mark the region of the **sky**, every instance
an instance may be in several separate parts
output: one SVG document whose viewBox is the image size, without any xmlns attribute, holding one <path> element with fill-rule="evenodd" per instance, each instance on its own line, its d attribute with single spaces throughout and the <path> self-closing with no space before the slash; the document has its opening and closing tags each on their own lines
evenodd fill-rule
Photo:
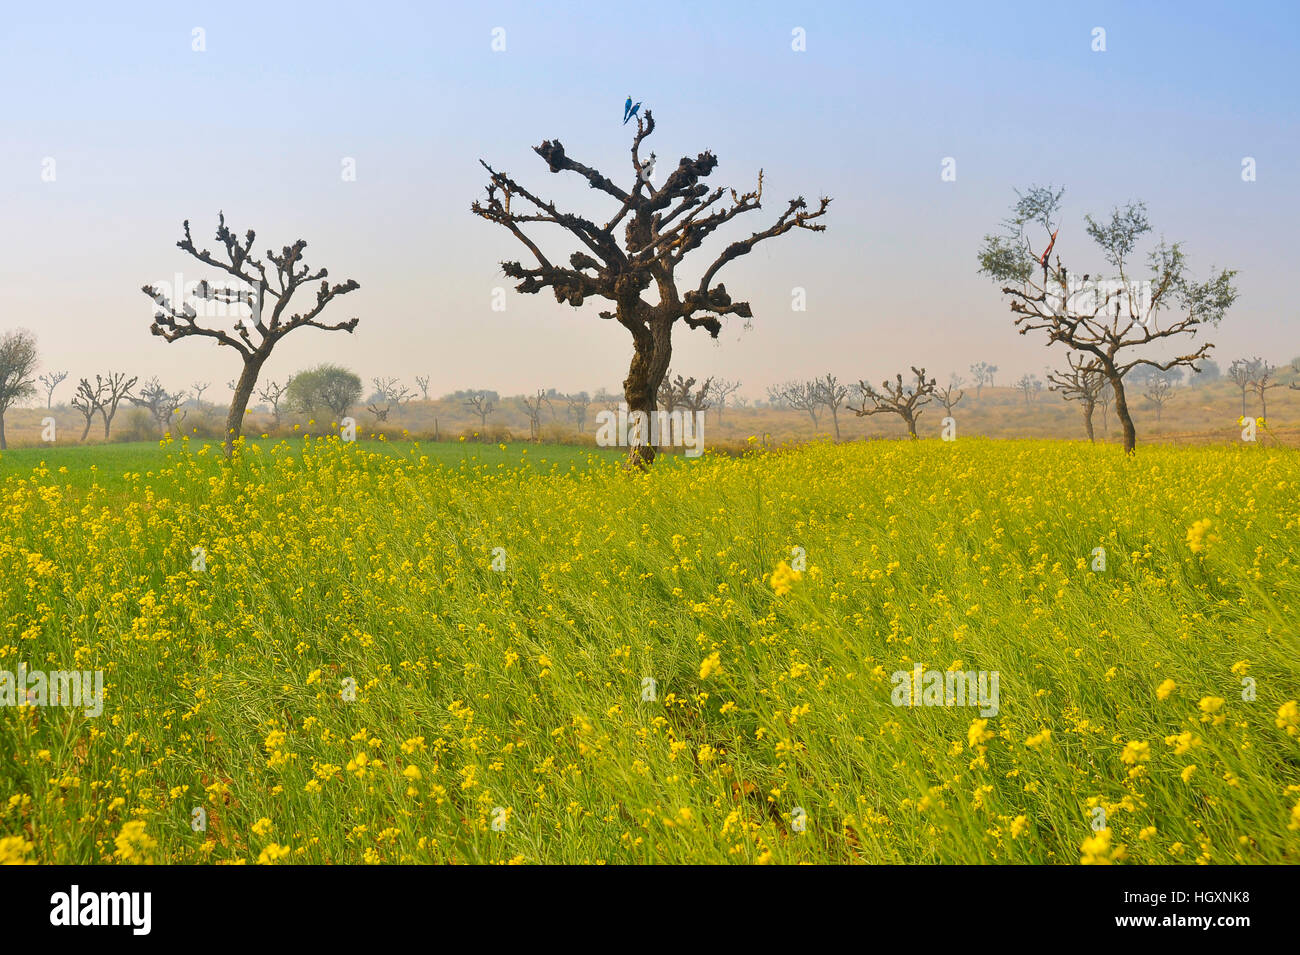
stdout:
<svg viewBox="0 0 1300 955">
<path fill-rule="evenodd" d="M 1291 237 L 1300 207 L 1300 5 L 1292 3 L 737 3 L 379 3 L 74 3 L 9 5 L 0 24 L 0 78 L 6 93 L 0 144 L 0 332 L 21 326 L 37 333 L 44 370 L 69 370 L 71 380 L 116 368 L 180 389 L 205 380 L 215 401 L 241 367 L 235 351 L 195 337 L 170 344 L 148 333 L 153 308 L 141 285 L 214 276 L 174 246 L 188 218 L 199 246 L 214 247 L 218 210 L 238 233 L 255 228 L 258 252 L 306 239 L 306 262 L 362 286 L 329 306 L 326 319 L 360 318 L 355 334 L 301 329 L 280 342 L 263 375 L 277 380 L 324 360 L 346 365 L 363 377 L 430 375 L 432 394 L 477 387 L 506 392 L 619 388 L 632 351 L 627 331 L 596 316 L 606 304 L 559 305 L 550 294 L 519 295 L 498 265 L 528 254 L 506 231 L 469 213 L 487 181 L 480 158 L 562 205 L 607 220 L 610 206 L 571 174 L 551 175 L 531 147 L 558 137 L 570 155 L 630 186 L 631 125 L 621 125 L 628 94 L 652 110 L 658 127 L 647 143 L 663 170 L 708 148 L 720 158 L 710 182 L 749 190 L 764 169 L 764 208 L 739 218 L 680 266 L 688 288 L 726 243 L 769 226 L 792 196 L 833 197 L 824 233 L 794 231 L 729 264 L 717 277 L 755 310 L 751 324 L 731 318 L 717 341 L 679 324 L 674 339 L 674 372 L 739 379 L 752 398 L 776 382 L 825 374 L 876 381 L 916 364 L 943 378 L 980 360 L 999 365 L 999 384 L 1064 363 L 1064 354 L 1016 331 L 997 286 L 976 271 L 981 237 L 997 229 L 1019 187 L 1064 186 L 1066 205 L 1058 248 L 1080 272 L 1102 264 L 1085 237 L 1083 217 L 1140 198 L 1159 237 L 1182 241 L 1195 278 L 1218 266 L 1238 269 L 1239 300 L 1212 339 L 1220 365 L 1249 353 L 1285 363 L 1300 352 Z M 567 255 L 573 244 L 535 230 L 545 250 Z M 1255 181 L 1242 178 L 1244 158 L 1254 159 Z M 505 311 L 493 311 L 494 290 L 504 288 Z M 804 289 L 806 310 L 794 311 L 794 289 Z"/>
</svg>

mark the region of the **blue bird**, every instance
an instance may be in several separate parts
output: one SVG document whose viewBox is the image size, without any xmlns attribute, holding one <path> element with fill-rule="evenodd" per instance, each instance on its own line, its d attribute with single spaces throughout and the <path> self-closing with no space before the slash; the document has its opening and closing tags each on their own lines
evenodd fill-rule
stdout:
<svg viewBox="0 0 1300 955">
<path fill-rule="evenodd" d="M 631 112 L 633 101 L 629 94 L 625 103 L 624 112 L 624 122 L 626 122 Z"/>
<path fill-rule="evenodd" d="M 641 105 L 639 100 L 635 105 L 631 106 L 630 110 L 627 110 L 623 123 L 625 125 L 632 117 L 636 116 Z"/>
</svg>

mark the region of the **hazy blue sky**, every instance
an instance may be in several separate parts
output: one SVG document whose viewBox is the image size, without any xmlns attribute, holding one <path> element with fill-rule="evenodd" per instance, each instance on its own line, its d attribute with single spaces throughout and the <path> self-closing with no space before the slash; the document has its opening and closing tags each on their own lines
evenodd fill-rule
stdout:
<svg viewBox="0 0 1300 955">
<path fill-rule="evenodd" d="M 1101 264 L 1081 250 L 1083 214 L 1141 197 L 1158 232 L 1184 242 L 1197 276 L 1216 264 L 1240 268 L 1241 298 L 1217 337 L 1220 364 L 1249 351 L 1284 361 L 1300 353 L 1292 240 L 1300 204 L 1297 113 L 1300 47 L 1295 3 L 693 3 L 528 3 L 443 6 L 378 2 L 293 4 L 76 3 L 8 5 L 0 29 L 0 79 L 7 94 L 0 134 L 0 330 L 24 325 L 38 333 L 45 365 L 81 376 L 112 365 L 180 388 L 197 379 L 223 385 L 239 371 L 237 355 L 196 338 L 170 345 L 148 334 L 151 310 L 141 284 L 205 274 L 175 247 L 183 218 L 210 247 L 219 208 L 237 230 L 257 229 L 259 251 L 307 238 L 309 262 L 363 287 L 331 306 L 333 318 L 361 317 L 356 335 L 301 330 L 282 342 L 266 373 L 277 378 L 322 359 L 344 362 L 364 376 L 432 374 L 436 393 L 464 387 L 592 389 L 621 383 L 631 348 L 625 330 L 596 318 L 597 303 L 578 310 L 509 290 L 505 313 L 490 310 L 500 260 L 525 254 L 505 231 L 469 214 L 484 185 L 480 156 L 545 194 L 601 214 L 594 194 L 547 172 L 530 147 L 559 137 L 571 155 L 623 179 L 630 176 L 622 103 L 628 92 L 655 112 L 660 169 L 709 148 L 721 159 L 712 181 L 748 188 L 765 168 L 765 209 L 742 218 L 713 247 L 767 225 L 794 194 L 834 196 L 826 234 L 796 233 L 762 246 L 720 274 L 731 293 L 754 304 L 753 329 L 733 319 L 716 347 L 703 332 L 677 331 L 675 369 L 742 379 L 753 396 L 775 381 L 830 371 L 855 382 L 922 364 L 941 376 L 981 359 L 1000 364 L 1005 381 L 1062 356 L 1016 334 L 995 286 L 976 273 L 976 248 L 1004 214 L 1016 187 L 1038 182 L 1065 185 L 1069 207 L 1059 244 L 1076 270 Z M 807 289 L 807 312 L 791 312 L 791 288 Z M 955 157 L 957 181 L 940 181 L 941 159 Z M 1255 157 L 1258 181 L 1242 182 L 1241 160 Z M 1106 52 L 1092 52 L 1093 27 L 1106 29 Z M 680 270 L 697 278 L 707 246 Z M 356 160 L 356 182 L 342 180 L 343 157 Z M 806 30 L 806 52 L 791 50 L 794 28 Z M 493 28 L 504 28 L 506 50 L 492 51 Z M 55 159 L 55 182 L 41 181 L 45 158 Z M 192 51 L 193 29 L 202 28 L 207 51 Z"/>
</svg>

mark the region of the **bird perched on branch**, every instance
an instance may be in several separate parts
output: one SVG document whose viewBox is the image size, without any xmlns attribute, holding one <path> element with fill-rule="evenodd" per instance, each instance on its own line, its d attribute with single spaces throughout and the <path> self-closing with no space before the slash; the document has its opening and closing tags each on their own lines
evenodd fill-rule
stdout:
<svg viewBox="0 0 1300 955">
<path fill-rule="evenodd" d="M 637 114 L 641 105 L 639 100 L 634 106 L 630 95 L 625 104 L 625 111 L 623 123 L 625 125 L 631 118 Z"/>
</svg>

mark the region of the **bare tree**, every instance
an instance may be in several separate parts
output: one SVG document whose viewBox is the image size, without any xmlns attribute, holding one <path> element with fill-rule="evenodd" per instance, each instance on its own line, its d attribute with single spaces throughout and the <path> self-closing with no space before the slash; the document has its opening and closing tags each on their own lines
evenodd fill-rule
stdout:
<svg viewBox="0 0 1300 955">
<path fill-rule="evenodd" d="M 755 190 L 742 194 L 719 187 L 711 191 L 700 182 L 717 167 L 717 158 L 708 150 L 693 158 L 683 157 L 657 188 L 644 173 L 639 148 L 656 127 L 649 109 L 638 122 L 631 150 L 631 190 L 622 189 L 600 172 L 568 156 L 560 140 L 547 140 L 534 149 L 552 173 L 572 172 L 618 204 L 611 218 L 601 226 L 581 215 L 565 212 L 483 162 L 490 177 L 485 200 L 473 202 L 472 213 L 506 228 L 530 251 L 537 264 L 529 268 L 517 261 L 501 263 L 505 276 L 518 280 L 517 291 L 535 294 L 549 287 L 558 301 L 577 308 L 593 296 L 613 302 L 614 309 L 600 312 L 601 318 L 617 320 L 633 337 L 633 357 L 623 387 L 629 410 L 654 414 L 659 386 L 672 360 L 672 327 L 680 320 L 692 329 L 703 328 L 716 340 L 725 316 L 752 317 L 749 303 L 733 301 L 723 283 L 712 284 L 724 265 L 748 253 L 759 243 L 797 229 L 823 231 L 826 226 L 816 221 L 826 213 L 830 200 L 824 197 L 815 210 L 801 197 L 791 200 L 772 226 L 726 245 L 703 273 L 698 284 L 683 291 L 676 270 L 684 258 L 730 220 L 761 207 L 762 172 Z M 569 256 L 567 266 L 554 264 L 523 229 L 534 224 L 559 226 L 583 247 Z M 646 441 L 629 449 L 629 464 L 648 467 L 656 452 Z M 624 223 L 622 245 L 615 232 Z M 509 209 L 512 199 L 525 208 Z M 653 302 L 642 297 L 653 289 Z M 719 204 L 729 194 L 731 205 Z"/>
<path fill-rule="evenodd" d="M 977 389 L 977 400 L 979 399 L 984 385 L 993 386 L 994 376 L 999 368 L 986 362 L 979 362 L 970 366 L 970 371 L 974 376 Z"/>
<path fill-rule="evenodd" d="M 430 375 L 421 376 L 417 375 L 415 379 L 418 388 L 420 389 L 423 401 L 429 401 L 429 395 Z"/>
<path fill-rule="evenodd" d="M 1036 375 L 1026 373 L 1015 383 L 1015 387 L 1021 391 L 1025 399 L 1026 405 L 1030 404 L 1033 397 L 1042 388 L 1042 382 L 1038 379 Z"/>
<path fill-rule="evenodd" d="M 848 387 L 839 383 L 836 377 L 828 373 L 824 378 L 818 379 L 813 382 L 820 402 L 832 413 L 836 443 L 842 439 L 838 422 L 838 409 L 844 405 L 849 391 Z"/>
<path fill-rule="evenodd" d="M 594 397 L 595 401 L 601 404 L 602 408 L 611 413 L 616 414 L 624 404 L 623 396 L 619 393 L 601 388 Z"/>
<path fill-rule="evenodd" d="M 109 439 L 112 424 L 121 401 L 130 398 L 132 390 L 138 382 L 138 376 L 128 376 L 124 373 L 110 371 L 103 380 L 104 388 L 104 396 L 99 408 L 104 428 L 105 441 Z M 97 373 L 96 377 L 97 385 L 101 379 Z"/>
<path fill-rule="evenodd" d="M 394 403 L 399 406 L 408 403 L 416 397 L 416 392 L 403 384 L 396 377 L 374 377 L 372 382 L 381 398 Z"/>
<path fill-rule="evenodd" d="M 495 412 L 495 405 L 490 394 L 485 391 L 477 391 L 469 394 L 465 400 L 466 408 L 480 417 L 480 433 L 486 432 L 486 421 L 488 416 Z"/>
<path fill-rule="evenodd" d="M 52 409 L 52 395 L 57 386 L 68 377 L 68 372 L 65 371 L 61 372 L 50 372 L 49 374 L 41 375 L 38 380 L 47 393 L 47 410 Z"/>
<path fill-rule="evenodd" d="M 1116 413 L 1123 427 L 1125 451 L 1134 452 L 1137 434 L 1127 405 L 1123 377 L 1140 364 L 1166 371 L 1181 365 L 1197 371 L 1197 363 L 1214 346 L 1210 343 L 1166 361 L 1143 357 L 1126 358 L 1136 348 L 1186 336 L 1192 337 L 1206 325 L 1217 326 L 1238 296 L 1232 282 L 1235 272 L 1221 269 L 1202 284 L 1190 280 L 1182 246 L 1161 241 L 1147 256 L 1152 278 L 1138 290 L 1129 273 L 1129 261 L 1141 237 L 1152 230 L 1141 202 L 1114 209 L 1109 221 L 1099 222 L 1086 215 L 1087 233 L 1119 276 L 1107 289 L 1098 282 L 1070 285 L 1070 277 L 1058 251 L 1054 267 L 1050 255 L 1056 244 L 1063 191 L 1035 186 L 1018 198 L 1000 236 L 987 235 L 979 254 L 980 270 L 1001 282 L 1020 332 L 1045 331 L 1049 344 L 1057 342 L 1097 358 L 1113 390 Z M 1042 254 L 1034 254 L 1029 229 L 1042 228 L 1045 244 Z M 1161 314 L 1175 309 L 1178 317 L 1161 328 Z"/>
<path fill-rule="evenodd" d="M 201 413 L 204 409 L 204 405 L 202 395 L 210 386 L 210 382 L 196 382 L 192 384 L 192 389 L 194 393 L 194 398 L 197 408 Z"/>
<path fill-rule="evenodd" d="M 712 384 L 712 378 L 707 379 L 698 391 L 693 394 L 692 390 L 696 383 L 695 377 L 685 378 L 681 375 L 673 377 L 670 369 L 665 374 L 658 388 L 657 397 L 658 406 L 670 414 L 679 404 L 694 410 L 700 410 L 708 405 L 708 397 Z"/>
<path fill-rule="evenodd" d="M 228 457 L 242 431 L 244 416 L 261 370 L 276 344 L 289 333 L 304 326 L 329 331 L 352 331 L 358 323 L 357 318 L 330 325 L 318 320 L 322 312 L 335 298 L 360 288 L 356 280 L 330 285 L 326 268 L 313 271 L 301 261 L 307 243 L 300 239 L 277 254 L 269 249 L 266 255 L 275 274 L 268 274 L 267 263 L 251 255 L 256 232 L 248 229 L 242 242 L 227 226 L 221 212 L 215 238 L 224 246 L 225 260 L 219 259 L 206 249 L 198 250 L 192 242 L 189 220 L 183 223 L 184 236 L 176 246 L 201 262 L 230 275 L 234 283 L 211 286 L 206 280 L 200 281 L 193 297 L 201 303 L 215 302 L 221 305 L 246 307 L 250 310 L 251 329 L 243 316 L 234 323 L 234 335 L 224 329 L 200 324 L 198 311 L 192 303 L 145 285 L 142 290 L 157 304 L 151 332 L 170 342 L 189 336 L 205 336 L 239 352 L 243 365 L 227 416 L 223 447 Z M 295 292 L 318 281 L 320 285 L 305 311 L 287 314 Z M 269 318 L 264 313 L 268 295 L 272 300 Z"/>
<path fill-rule="evenodd" d="M 1066 401 L 1079 401 L 1082 406 L 1086 432 L 1090 442 L 1095 443 L 1093 416 L 1105 384 L 1105 378 L 1097 360 L 1067 352 L 1068 369 L 1049 373 L 1048 380 L 1050 389 L 1059 392 Z"/>
<path fill-rule="evenodd" d="M 279 429 L 281 422 L 282 411 L 280 406 L 293 380 L 291 375 L 284 383 L 280 384 L 273 380 L 267 381 L 256 393 L 256 397 L 260 400 L 270 404 L 274 420 L 273 429 Z"/>
<path fill-rule="evenodd" d="M 371 379 L 380 399 L 387 404 L 384 413 L 381 417 L 376 413 L 380 420 L 387 420 L 388 414 L 395 409 L 400 413 L 402 408 L 416 397 L 416 392 L 404 385 L 396 378 L 391 377 L 387 378 L 376 377 Z M 375 412 L 374 407 L 370 407 L 371 412 Z"/>
<path fill-rule="evenodd" d="M 713 377 L 705 378 L 699 388 L 692 390 L 690 386 L 694 383 L 695 379 L 687 379 L 687 386 L 683 391 L 680 397 L 680 403 L 692 412 L 700 412 L 712 407 L 716 396 L 713 391 Z"/>
<path fill-rule="evenodd" d="M 125 396 L 129 402 L 148 411 L 164 436 L 170 433 L 173 423 L 178 424 L 184 420 L 186 412 L 180 410 L 189 397 L 184 391 L 172 393 L 166 390 L 155 377 L 146 382 L 141 388 L 138 396 L 129 394 Z"/>
<path fill-rule="evenodd" d="M 1241 417 L 1245 418 L 1247 414 L 1247 395 L 1253 387 L 1257 364 L 1261 359 L 1236 359 L 1230 365 L 1228 371 L 1228 377 L 1240 391 L 1241 401 Z"/>
<path fill-rule="evenodd" d="M 964 391 L 960 390 L 959 386 L 962 381 L 960 377 L 954 374 L 951 378 L 949 384 L 942 388 L 936 388 L 935 395 L 938 401 L 944 408 L 947 415 L 951 416 L 956 406 L 964 397 Z"/>
<path fill-rule="evenodd" d="M 912 439 L 917 440 L 916 423 L 922 413 L 922 408 L 932 400 L 936 390 L 935 379 L 925 379 L 925 369 L 912 366 L 912 371 L 916 379 L 915 385 L 905 386 L 902 375 L 898 374 L 894 383 L 884 381 L 879 392 L 864 381 L 859 381 L 859 388 L 862 394 L 862 405 L 855 409 L 858 416 L 868 416 L 883 413 L 896 414 L 903 418 Z"/>
<path fill-rule="evenodd" d="M 738 391 L 742 384 L 739 380 L 719 379 L 713 382 L 713 391 L 717 398 L 718 423 L 722 422 L 724 410 L 730 397 Z"/>
<path fill-rule="evenodd" d="M 1104 436 L 1107 441 L 1109 440 L 1109 411 L 1114 399 L 1114 393 L 1110 385 L 1109 381 L 1105 379 L 1103 374 L 1103 382 L 1098 395 L 1097 403 L 1101 405 L 1103 413 L 1103 422 Z"/>
<path fill-rule="evenodd" d="M 694 377 L 688 380 L 679 374 L 675 385 L 673 381 L 670 369 L 665 372 L 657 391 L 657 407 L 669 413 L 673 411 L 679 402 L 694 384 Z"/>
<path fill-rule="evenodd" d="M 1157 415 L 1157 422 L 1160 422 L 1164 405 L 1171 399 L 1173 392 L 1172 381 L 1166 376 L 1162 374 L 1155 374 L 1149 380 L 1143 396 L 1155 406 Z"/>
<path fill-rule="evenodd" d="M 377 421 L 383 422 L 387 421 L 388 417 L 394 406 L 393 401 L 388 401 L 383 408 L 377 407 L 376 403 L 372 401 L 367 405 L 367 409 L 376 417 Z"/>
<path fill-rule="evenodd" d="M 534 396 L 521 396 L 518 400 L 528 417 L 530 426 L 530 439 L 536 442 L 540 440 L 541 432 L 541 419 L 543 407 L 551 408 L 553 414 L 554 410 L 549 398 L 543 389 L 538 389 Z"/>
<path fill-rule="evenodd" d="M 88 379 L 84 377 L 79 380 L 71 404 L 84 418 L 85 424 L 80 441 L 84 442 L 88 435 L 95 414 L 100 413 L 105 395 L 105 384 L 98 374 L 93 389 Z"/>
<path fill-rule="evenodd" d="M 35 336 L 30 332 L 22 329 L 6 332 L 0 339 L 0 451 L 7 448 L 4 424 L 5 413 L 14 405 L 36 394 L 34 373 L 39 362 Z"/>
<path fill-rule="evenodd" d="M 1280 382 L 1273 379 L 1278 367 L 1258 357 L 1255 361 L 1255 368 L 1251 384 L 1260 402 L 1261 408 L 1261 416 L 1267 421 L 1268 416 L 1267 407 L 1267 391 L 1279 386 Z"/>
<path fill-rule="evenodd" d="M 824 405 L 816 381 L 792 381 L 768 389 L 769 399 L 775 404 L 809 413 L 815 432 L 819 426 L 818 409 Z"/>
<path fill-rule="evenodd" d="M 591 398 L 587 392 L 583 391 L 565 397 L 567 415 L 575 420 L 578 434 L 585 432 L 585 423 Z"/>
</svg>

